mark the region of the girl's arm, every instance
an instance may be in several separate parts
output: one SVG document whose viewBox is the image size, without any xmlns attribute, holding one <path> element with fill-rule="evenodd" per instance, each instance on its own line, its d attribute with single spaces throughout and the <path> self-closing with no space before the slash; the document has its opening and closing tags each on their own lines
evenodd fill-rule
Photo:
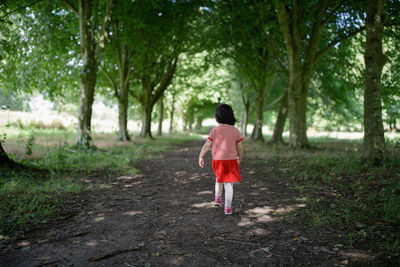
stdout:
<svg viewBox="0 0 400 267">
<path fill-rule="evenodd" d="M 242 142 L 238 142 L 236 145 L 239 158 L 238 161 L 238 163 L 240 163 L 242 159 L 243 155 L 243 149 Z"/>
<path fill-rule="evenodd" d="M 204 158 L 203 158 L 207 151 L 208 151 L 212 144 L 212 141 L 208 139 L 204 145 L 203 146 L 201 151 L 199 155 L 199 165 L 202 169 L 204 166 Z"/>
</svg>

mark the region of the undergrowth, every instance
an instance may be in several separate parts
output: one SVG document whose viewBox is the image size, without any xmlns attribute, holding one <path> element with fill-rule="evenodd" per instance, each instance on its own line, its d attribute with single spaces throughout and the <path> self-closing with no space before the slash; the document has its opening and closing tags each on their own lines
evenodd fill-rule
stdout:
<svg viewBox="0 0 400 267">
<path fill-rule="evenodd" d="M 294 211 L 288 215 L 291 220 L 311 230 L 334 229 L 339 236 L 344 236 L 347 240 L 347 246 L 351 248 L 372 249 L 386 259 L 400 257 L 400 151 L 394 143 L 388 142 L 388 151 L 386 159 L 378 166 L 361 160 L 361 143 L 356 142 L 320 141 L 311 144 L 317 147 L 310 149 L 291 150 L 286 146 L 269 146 L 249 141 L 245 145 L 245 155 L 254 162 L 261 163 L 275 172 L 275 177 L 281 181 L 286 179 L 292 181 L 298 191 L 305 206 Z"/>
<path fill-rule="evenodd" d="M 117 143 L 115 135 L 110 134 L 99 137 L 107 140 L 107 144 L 102 147 L 88 150 L 80 149 L 72 145 L 59 145 L 46 148 L 47 152 L 43 157 L 37 158 L 23 157 L 22 165 L 18 168 L 0 168 L 0 235 L 7 236 L 16 236 L 41 224 L 46 223 L 58 216 L 67 197 L 73 194 L 78 194 L 91 189 L 92 184 L 88 185 L 80 182 L 80 178 L 90 175 L 107 176 L 121 174 L 137 173 L 136 164 L 141 160 L 156 156 L 160 153 L 168 151 L 173 147 L 184 142 L 199 138 L 195 136 L 179 135 L 158 138 L 154 140 L 135 138 L 133 143 Z M 35 132 L 35 136 L 29 138 L 21 153 L 29 154 L 26 150 L 32 150 L 33 139 L 40 136 L 41 132 Z M 47 135 L 47 131 L 43 131 L 43 135 Z M 15 155 L 16 158 L 22 158 Z"/>
</svg>

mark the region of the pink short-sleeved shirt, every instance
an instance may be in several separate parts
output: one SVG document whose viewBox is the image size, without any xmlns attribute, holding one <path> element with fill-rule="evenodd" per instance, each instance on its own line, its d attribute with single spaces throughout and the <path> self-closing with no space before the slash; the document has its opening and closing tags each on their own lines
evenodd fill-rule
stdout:
<svg viewBox="0 0 400 267">
<path fill-rule="evenodd" d="M 218 126 L 213 128 L 207 138 L 213 142 L 212 149 L 212 156 L 213 160 L 234 160 L 238 157 L 236 146 L 237 143 L 243 140 L 243 138 L 237 128 L 233 126 L 229 125 L 224 125 L 222 124 Z"/>
</svg>

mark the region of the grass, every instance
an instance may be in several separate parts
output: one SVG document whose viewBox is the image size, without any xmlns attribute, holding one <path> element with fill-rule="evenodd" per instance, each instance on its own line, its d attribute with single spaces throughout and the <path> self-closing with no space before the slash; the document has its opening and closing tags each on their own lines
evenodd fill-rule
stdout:
<svg viewBox="0 0 400 267">
<path fill-rule="evenodd" d="M 306 206 L 296 210 L 288 215 L 290 219 L 308 229 L 314 231 L 332 229 L 347 239 L 347 246 L 362 249 L 372 249 L 386 259 L 400 256 L 400 152 L 396 141 L 390 141 L 387 148 L 388 152 L 385 161 L 379 166 L 361 161 L 362 142 L 358 141 L 352 142 L 318 138 L 311 141 L 312 149 L 291 150 L 286 146 L 270 146 L 246 140 L 245 149 L 245 154 L 250 160 L 263 166 L 268 166 L 273 173 L 275 178 L 269 178 L 289 181 L 297 188 Z"/>
<path fill-rule="evenodd" d="M 26 167 L 10 169 L 0 169 L 0 235 L 7 236 L 17 236 L 28 230 L 48 222 L 61 214 L 65 201 L 75 195 L 90 190 L 100 190 L 91 184 L 81 183 L 82 177 L 90 175 L 106 176 L 122 174 L 133 174 L 139 172 L 135 167 L 139 161 L 157 156 L 160 153 L 165 152 L 182 143 L 199 138 L 199 136 L 179 135 L 163 137 L 151 140 L 135 137 L 133 142 L 117 143 L 117 134 L 95 134 L 93 139 L 97 148 L 89 151 L 78 149 L 72 145 L 75 137 L 73 133 L 66 131 L 44 129 L 46 130 L 22 131 L 17 135 L 6 136 L 5 148 L 14 148 L 11 157 L 21 162 Z M 33 155 L 27 154 L 30 149 Z"/>
</svg>

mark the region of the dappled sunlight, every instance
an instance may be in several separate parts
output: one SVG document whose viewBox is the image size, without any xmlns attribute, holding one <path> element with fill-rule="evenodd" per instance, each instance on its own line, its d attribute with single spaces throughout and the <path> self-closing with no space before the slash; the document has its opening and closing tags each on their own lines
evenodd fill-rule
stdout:
<svg viewBox="0 0 400 267">
<path fill-rule="evenodd" d="M 306 204 L 302 203 L 299 204 L 289 205 L 281 207 L 275 210 L 274 209 L 274 214 L 284 214 L 292 211 L 298 208 L 302 208 L 306 207 Z"/>
<path fill-rule="evenodd" d="M 17 246 L 20 247 L 24 247 L 29 246 L 32 244 L 28 241 L 22 241 L 18 243 Z"/>
<path fill-rule="evenodd" d="M 243 211 L 247 216 L 242 216 L 241 221 L 237 225 L 242 227 L 251 226 L 257 224 L 263 224 L 270 223 L 274 221 L 280 220 L 279 215 L 282 215 L 292 211 L 298 208 L 302 208 L 306 206 L 304 203 L 300 203 L 296 204 L 277 207 L 275 208 L 271 206 L 260 206 Z M 254 235 L 260 235 L 263 231 L 257 229 L 258 233 L 248 233 Z"/>
<path fill-rule="evenodd" d="M 196 208 L 210 208 L 214 207 L 213 204 L 213 202 L 204 202 L 202 203 L 196 203 L 191 205 L 191 207 Z"/>
<path fill-rule="evenodd" d="M 104 213 L 99 213 L 101 214 L 97 214 L 97 217 L 93 219 L 95 222 L 99 222 L 105 220 L 104 214 L 105 215 Z"/>
<path fill-rule="evenodd" d="M 134 175 L 123 175 L 119 177 L 115 178 L 118 180 L 131 180 L 141 178 L 143 177 L 143 174 L 136 174 Z"/>
<path fill-rule="evenodd" d="M 101 184 L 100 183 L 99 188 L 105 189 L 109 189 L 113 187 L 112 186 L 107 184 Z"/>
<path fill-rule="evenodd" d="M 268 206 L 264 206 L 262 207 L 257 207 L 249 210 L 245 212 L 246 214 L 259 216 L 260 215 L 265 215 L 275 210 L 272 207 Z"/>
<path fill-rule="evenodd" d="M 144 214 L 143 213 L 142 211 L 127 211 L 129 212 L 124 212 L 123 215 L 127 215 L 132 216 L 140 214 Z"/>
<path fill-rule="evenodd" d="M 372 260 L 376 257 L 375 256 L 367 254 L 367 252 L 365 251 L 353 249 L 354 250 L 348 250 L 340 251 L 339 254 L 345 257 L 349 257 L 350 258 L 360 260 Z"/>
<path fill-rule="evenodd" d="M 266 236 L 271 234 L 271 231 L 264 229 L 260 228 L 256 228 L 248 232 L 248 235 L 255 236 Z"/>
<path fill-rule="evenodd" d="M 174 257 L 174 258 L 170 260 L 170 264 L 173 265 L 183 265 L 184 263 L 184 258 L 181 256 L 177 257 Z"/>
<path fill-rule="evenodd" d="M 258 223 L 267 223 L 277 220 L 277 218 L 274 218 L 269 215 L 258 215 L 261 217 L 258 217 L 254 220 Z"/>
<path fill-rule="evenodd" d="M 251 226 L 255 224 L 255 222 L 253 222 L 250 218 L 246 217 L 242 217 L 240 222 L 236 225 L 243 227 L 247 226 Z"/>
<path fill-rule="evenodd" d="M 211 195 L 215 192 L 208 190 L 204 191 L 201 191 L 196 194 L 199 195 L 204 195 L 211 194 Z"/>
<path fill-rule="evenodd" d="M 200 175 L 196 174 L 192 175 L 189 179 L 189 180 L 194 181 L 196 181 L 200 179 L 201 178 Z"/>
<path fill-rule="evenodd" d="M 185 148 L 182 148 L 176 151 L 181 152 L 188 152 L 189 150 L 189 148 L 187 147 L 183 147 Z"/>
<path fill-rule="evenodd" d="M 187 174 L 187 172 L 185 171 L 177 171 L 176 173 L 175 171 L 175 175 L 179 177 L 184 176 L 188 175 Z"/>
<path fill-rule="evenodd" d="M 131 176 L 127 175 L 124 175 L 119 177 L 115 178 L 118 180 L 130 180 L 135 179 Z"/>
<path fill-rule="evenodd" d="M 142 182 L 140 181 L 136 181 L 138 182 L 134 182 L 127 184 L 125 184 L 124 187 L 127 188 L 133 187 L 133 186 L 142 184 Z"/>
<path fill-rule="evenodd" d="M 86 245 L 92 247 L 94 247 L 98 245 L 98 244 L 97 240 L 92 240 L 88 242 L 87 241 Z"/>
</svg>

